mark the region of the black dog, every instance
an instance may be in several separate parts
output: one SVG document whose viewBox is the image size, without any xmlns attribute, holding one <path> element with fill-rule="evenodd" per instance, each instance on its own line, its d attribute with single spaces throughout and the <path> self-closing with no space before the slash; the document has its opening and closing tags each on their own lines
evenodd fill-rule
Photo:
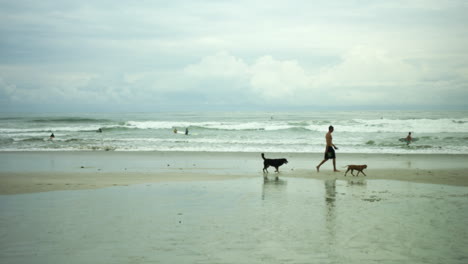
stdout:
<svg viewBox="0 0 468 264">
<path fill-rule="evenodd" d="M 264 165 L 263 172 L 266 173 L 264 172 L 268 173 L 267 167 L 271 166 L 276 168 L 276 172 L 279 172 L 278 169 L 281 166 L 288 163 L 287 159 L 281 158 L 283 159 L 266 159 L 264 155 L 264 153 L 261 154 L 261 155 L 264 161 Z"/>
</svg>

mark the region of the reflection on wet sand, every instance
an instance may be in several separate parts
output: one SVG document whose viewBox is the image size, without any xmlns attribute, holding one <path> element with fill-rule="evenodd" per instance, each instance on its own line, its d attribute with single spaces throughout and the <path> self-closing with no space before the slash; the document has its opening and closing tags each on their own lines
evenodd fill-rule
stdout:
<svg viewBox="0 0 468 264">
<path fill-rule="evenodd" d="M 52 192 L 22 195 L 0 195 L 0 205 L 2 212 L 0 259 L 7 263 L 108 263 L 137 262 L 160 263 L 365 263 L 466 263 L 468 238 L 466 226 L 468 215 L 468 188 L 403 182 L 354 179 L 348 181 L 329 179 L 325 181 L 297 178 L 265 179 L 259 178 L 218 181 L 183 182 L 137 185 L 93 190 Z M 133 256 L 142 256 L 136 262 Z"/>
<path fill-rule="evenodd" d="M 349 180 L 347 181 L 347 185 L 348 187 L 355 186 L 367 186 L 367 181 L 364 179 L 351 179 L 353 180 Z"/>
<path fill-rule="evenodd" d="M 336 239 L 336 179 L 331 180 L 324 180 L 325 192 L 325 201 L 326 205 L 325 207 L 326 211 L 325 216 L 325 227 L 327 231 L 328 237 L 328 244 L 330 248 L 329 250 L 334 251 L 334 247 Z"/>
<path fill-rule="evenodd" d="M 338 210 L 337 195 L 337 179 L 324 180 L 325 194 L 325 223 L 325 227 L 327 231 L 328 237 L 328 244 L 330 247 L 330 253 L 335 251 L 334 247 L 336 244 L 337 235 L 336 232 L 338 228 L 337 225 Z M 367 184 L 365 179 L 351 179 L 346 182 L 346 189 L 342 190 L 343 194 L 349 194 L 353 195 L 356 193 L 362 193 L 362 187 L 365 187 Z"/>
<path fill-rule="evenodd" d="M 262 200 L 265 200 L 268 195 L 268 198 L 273 197 L 282 198 L 280 197 L 284 195 L 278 191 L 282 191 L 286 190 L 287 182 L 287 181 L 280 179 L 277 176 L 274 180 L 266 177 L 264 177 L 264 182 L 262 188 Z"/>
</svg>

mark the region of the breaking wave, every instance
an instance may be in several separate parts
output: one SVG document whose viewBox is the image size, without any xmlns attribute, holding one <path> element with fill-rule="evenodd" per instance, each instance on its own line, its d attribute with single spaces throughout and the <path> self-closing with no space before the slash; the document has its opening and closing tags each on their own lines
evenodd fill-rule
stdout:
<svg viewBox="0 0 468 264">
<path fill-rule="evenodd" d="M 230 151 L 253 152 L 265 151 L 274 152 L 322 152 L 325 134 L 331 124 L 335 129 L 333 141 L 340 147 L 340 152 L 379 153 L 468 153 L 468 113 L 463 113 L 453 116 L 449 113 L 433 113 L 438 118 L 430 118 L 427 112 L 420 116 L 414 113 L 406 114 L 396 118 L 396 114 L 366 112 L 362 113 L 322 113 L 313 115 L 309 113 L 299 113 L 273 117 L 268 114 L 260 114 L 212 115 L 178 114 L 168 115 L 146 114 L 102 115 L 87 114 L 82 117 L 76 116 L 44 116 L 34 117 L 28 116 L 0 117 L 0 151 L 13 150 L 83 150 L 150 151 Z M 411 131 L 418 140 L 409 145 L 398 140 Z M 183 131 L 187 128 L 190 135 L 174 134 L 173 129 Z M 55 139 L 51 141 L 48 136 L 55 133 Z"/>
</svg>

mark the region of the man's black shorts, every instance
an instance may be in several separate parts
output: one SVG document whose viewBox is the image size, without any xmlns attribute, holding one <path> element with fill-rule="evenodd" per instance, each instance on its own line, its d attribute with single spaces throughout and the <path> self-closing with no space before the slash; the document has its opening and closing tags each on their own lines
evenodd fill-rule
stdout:
<svg viewBox="0 0 468 264">
<path fill-rule="evenodd" d="M 334 148 L 331 146 L 329 146 L 327 151 L 324 156 L 325 161 L 326 160 L 331 159 L 335 159 L 336 157 Z"/>
</svg>

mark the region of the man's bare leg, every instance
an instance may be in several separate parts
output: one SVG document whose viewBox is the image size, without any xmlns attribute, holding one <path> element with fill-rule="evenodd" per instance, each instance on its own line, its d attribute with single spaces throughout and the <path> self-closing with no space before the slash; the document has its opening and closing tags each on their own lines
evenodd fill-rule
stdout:
<svg viewBox="0 0 468 264">
<path fill-rule="evenodd" d="M 333 162 L 334 172 L 340 172 L 340 171 L 336 169 L 336 159 L 333 159 Z"/>
<path fill-rule="evenodd" d="M 317 172 L 319 172 L 319 170 L 320 166 L 326 162 L 327 160 L 328 159 L 324 159 L 317 167 L 316 165 Z"/>
</svg>

